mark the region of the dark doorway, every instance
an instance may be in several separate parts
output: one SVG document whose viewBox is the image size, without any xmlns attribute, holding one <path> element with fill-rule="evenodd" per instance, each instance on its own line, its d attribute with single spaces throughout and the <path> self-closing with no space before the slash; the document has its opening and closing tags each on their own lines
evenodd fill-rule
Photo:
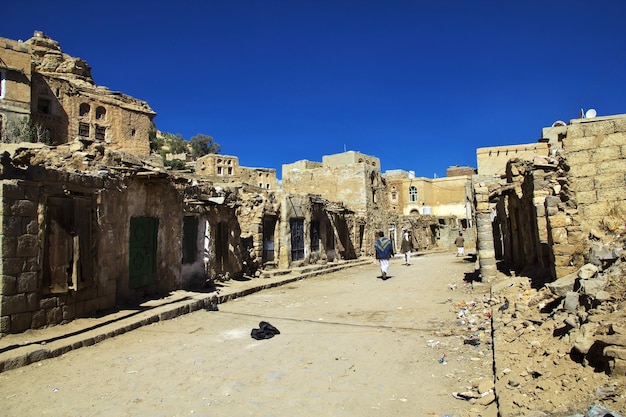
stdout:
<svg viewBox="0 0 626 417">
<path fill-rule="evenodd" d="M 291 241 L 291 257 L 292 261 L 304 259 L 304 253 L 305 249 L 304 244 L 304 219 L 290 219 Z"/>
<path fill-rule="evenodd" d="M 154 284 L 156 281 L 156 261 L 157 239 L 159 221 L 158 218 L 146 217 L 131 217 L 130 222 L 129 251 L 129 288 L 134 289 Z"/>
</svg>

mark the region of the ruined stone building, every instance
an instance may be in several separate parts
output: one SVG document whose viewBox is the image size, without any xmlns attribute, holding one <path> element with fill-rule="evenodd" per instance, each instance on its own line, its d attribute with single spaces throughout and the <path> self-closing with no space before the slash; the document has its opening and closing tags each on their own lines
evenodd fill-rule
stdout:
<svg viewBox="0 0 626 417">
<path fill-rule="evenodd" d="M 473 220 L 473 203 L 471 181 L 474 169 L 467 167 L 457 167 L 449 167 L 446 177 L 433 179 L 415 176 L 413 172 L 401 170 L 390 170 L 385 172 L 384 177 L 387 182 L 388 195 L 390 212 L 398 216 L 396 223 L 411 231 L 414 239 L 413 246 L 418 249 L 429 249 L 435 247 L 446 248 L 453 245 L 454 240 L 460 231 L 465 234 L 469 246 L 474 239 L 472 224 Z"/>
<path fill-rule="evenodd" d="M 95 85 L 91 76 L 91 68 L 82 60 L 63 53 L 58 43 L 37 30 L 34 36 L 25 42 L 18 42 L 6 39 L 1 39 L 0 61 L 4 67 L 3 71 L 5 86 L 8 95 L 3 104 L 2 131 L 4 143 L 10 130 L 24 131 L 24 125 L 30 122 L 35 130 L 35 141 L 51 144 L 63 144 L 77 139 L 95 141 L 106 144 L 108 149 L 127 151 L 136 155 L 149 156 L 150 151 L 148 137 L 155 114 L 145 102 L 117 92 L 111 92 L 105 87 Z"/>
<path fill-rule="evenodd" d="M 347 210 L 353 212 L 346 223 L 337 222 L 333 225 L 338 233 L 337 251 L 343 259 L 372 254 L 374 240 L 378 231 L 387 231 L 390 223 L 385 188 L 386 184 L 380 170 L 380 162 L 378 158 L 353 151 L 323 156 L 322 163 L 303 160 L 282 166 L 282 186 L 285 193 L 301 193 L 317 195 L 329 200 L 343 202 Z"/>
<path fill-rule="evenodd" d="M 626 187 L 624 175 L 626 171 L 626 115 L 574 119 L 567 124 L 560 122 L 542 130 L 542 139 L 533 144 L 477 149 L 478 172 L 473 181 L 475 195 L 478 249 L 481 275 L 487 279 L 494 277 L 500 261 L 508 269 L 519 271 L 534 278 L 537 284 L 551 281 L 577 271 L 583 265 L 595 238 L 606 232 L 624 225 L 626 217 Z"/>
<path fill-rule="evenodd" d="M 404 220 L 390 209 L 389 191 L 378 158 L 353 152 L 324 156 L 322 163 L 300 161 L 283 166 L 282 188 L 273 169 L 241 167 L 236 156 L 210 154 L 195 161 L 196 172 L 173 172 L 165 167 L 160 156 L 150 154 L 150 133 L 155 132 L 154 113 L 145 102 L 95 85 L 87 62 L 64 54 L 57 43 L 40 32 L 24 43 L 5 39 L 0 42 L 0 218 L 2 225 L 0 236 L 0 334 L 13 333 L 60 323 L 180 289 L 204 287 L 213 280 L 245 276 L 259 277 L 263 269 L 283 268 L 351 259 L 372 254 L 373 242 L 379 230 L 389 231 L 393 239 Z M 434 200 L 424 200 L 436 210 L 451 203 L 434 191 Z M 431 220 L 424 220 L 418 227 L 431 230 Z"/>
</svg>

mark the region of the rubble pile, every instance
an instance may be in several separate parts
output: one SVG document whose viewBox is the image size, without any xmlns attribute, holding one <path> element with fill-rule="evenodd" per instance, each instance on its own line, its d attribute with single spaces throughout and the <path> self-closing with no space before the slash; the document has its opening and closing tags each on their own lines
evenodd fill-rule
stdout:
<svg viewBox="0 0 626 417">
<path fill-rule="evenodd" d="M 597 235 L 586 258 L 587 263 L 577 271 L 537 289 L 532 287 L 528 277 L 505 277 L 492 284 L 492 298 L 499 301 L 492 309 L 496 392 L 501 416 L 529 416 L 533 412 L 541 411 L 551 416 L 568 416 L 585 413 L 591 406 L 598 405 L 622 414 L 626 414 L 626 262 L 626 235 L 623 227 L 607 238 L 600 240 Z"/>
</svg>

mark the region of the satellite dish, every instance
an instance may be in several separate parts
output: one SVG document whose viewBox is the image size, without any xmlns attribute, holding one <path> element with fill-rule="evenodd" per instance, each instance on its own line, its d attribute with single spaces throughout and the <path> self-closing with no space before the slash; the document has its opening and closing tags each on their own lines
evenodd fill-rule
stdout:
<svg viewBox="0 0 626 417">
<path fill-rule="evenodd" d="M 595 118 L 597 115 L 597 113 L 595 109 L 588 109 L 585 114 L 585 118 Z"/>
<path fill-rule="evenodd" d="M 566 123 L 564 121 L 558 120 L 556 121 L 552 124 L 552 127 L 561 126 L 566 126 Z"/>
</svg>

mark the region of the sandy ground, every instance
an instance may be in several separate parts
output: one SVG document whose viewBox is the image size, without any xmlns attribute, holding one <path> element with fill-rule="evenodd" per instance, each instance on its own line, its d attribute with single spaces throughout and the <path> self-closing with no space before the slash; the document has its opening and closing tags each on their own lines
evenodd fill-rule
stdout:
<svg viewBox="0 0 626 417">
<path fill-rule="evenodd" d="M 488 290 L 488 286 L 463 284 L 465 275 L 474 271 L 475 265 L 449 252 L 413 257 L 412 266 L 404 266 L 400 257 L 392 261 L 389 280 L 378 279 L 378 265 L 374 263 L 300 281 L 254 294 L 219 305 L 219 311 L 199 311 L 138 329 L 92 346 L 72 351 L 64 355 L 0 374 L 0 416 L 392 416 L 497 416 L 496 404 L 484 399 L 467 401 L 452 395 L 493 382 L 493 358 L 488 333 L 481 323 L 473 323 L 472 335 L 459 322 L 458 311 L 465 301 Z M 267 321 L 280 330 L 280 334 L 266 340 L 254 340 L 249 334 L 262 321 Z M 468 336 L 480 339 L 480 343 L 467 344 Z"/>
</svg>

